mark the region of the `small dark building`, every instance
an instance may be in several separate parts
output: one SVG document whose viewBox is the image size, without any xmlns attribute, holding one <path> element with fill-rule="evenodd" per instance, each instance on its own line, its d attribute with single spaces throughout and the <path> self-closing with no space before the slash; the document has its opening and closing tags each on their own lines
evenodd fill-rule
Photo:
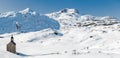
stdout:
<svg viewBox="0 0 120 58">
<path fill-rule="evenodd" d="M 7 51 L 11 52 L 12 53 L 16 53 L 16 42 L 15 44 L 13 36 L 11 36 L 11 40 L 7 45 Z"/>
</svg>

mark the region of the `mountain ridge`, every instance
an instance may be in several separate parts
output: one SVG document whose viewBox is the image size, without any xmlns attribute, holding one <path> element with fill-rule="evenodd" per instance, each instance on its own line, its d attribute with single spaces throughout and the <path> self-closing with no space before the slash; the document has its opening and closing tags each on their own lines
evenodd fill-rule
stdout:
<svg viewBox="0 0 120 58">
<path fill-rule="evenodd" d="M 8 12 L 0 14 L 0 22 L 1 20 L 0 24 L 0 28 L 1 26 L 0 31 L 1 31 L 0 34 L 4 33 L 19 32 L 26 32 L 37 31 L 48 28 L 55 29 L 55 30 L 59 29 L 60 25 L 59 24 L 56 20 L 51 19 L 46 16 L 40 15 L 41 14 L 34 12 L 36 11 L 33 11 L 28 8 L 27 9 L 17 12 Z"/>
<path fill-rule="evenodd" d="M 115 17 L 105 16 L 101 17 L 89 15 L 85 14 L 87 15 L 81 15 L 79 11 L 75 9 L 71 9 L 68 8 L 64 9 L 63 9 L 57 12 L 53 12 L 48 14 L 44 14 L 50 18 L 51 18 L 56 20 L 60 23 L 61 27 L 65 28 L 63 27 L 69 28 L 71 26 L 72 27 L 81 26 L 85 26 L 96 25 L 94 26 L 98 25 L 96 26 L 103 25 L 109 25 L 116 24 L 120 22 L 120 20 L 117 20 L 119 19 Z M 71 10 L 73 11 L 70 11 Z"/>
<path fill-rule="evenodd" d="M 116 24 L 120 22 L 120 20 L 119 20 L 115 17 L 106 16 L 102 17 L 100 17 L 89 15 L 81 15 L 79 11 L 76 9 L 70 8 L 66 8 L 61 10 L 57 12 L 54 12 L 46 14 L 41 15 L 41 14 L 37 12 L 32 10 L 33 9 L 27 8 L 21 11 L 16 12 L 14 11 L 2 13 L 0 15 L 0 28 L 1 26 L 0 31 L 1 31 L 0 33 L 18 32 L 25 32 L 38 31 L 43 29 L 50 28 L 55 30 L 59 30 L 73 28 L 79 27 L 90 26 L 98 26 L 102 25 L 104 26 Z"/>
</svg>

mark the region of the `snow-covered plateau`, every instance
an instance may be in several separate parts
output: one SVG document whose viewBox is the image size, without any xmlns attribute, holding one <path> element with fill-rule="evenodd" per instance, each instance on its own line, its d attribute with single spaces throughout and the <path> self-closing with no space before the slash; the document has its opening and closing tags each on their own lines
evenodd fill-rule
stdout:
<svg viewBox="0 0 120 58">
<path fill-rule="evenodd" d="M 24 10 L 16 12 L 14 11 L 4 13 L 0 13 L 0 58 L 2 57 L 3 58 L 120 58 L 120 35 L 119 37 L 120 31 L 120 21 L 119 19 L 115 17 L 107 16 L 102 17 L 89 15 L 81 15 L 79 11 L 76 9 L 70 9 L 68 8 L 60 10 L 61 11 L 45 14 L 41 14 L 30 9 L 31 8 L 27 8 Z M 9 43 L 11 35 L 13 35 L 16 44 L 16 48 L 17 54 L 14 54 L 6 51 L 6 45 Z"/>
</svg>

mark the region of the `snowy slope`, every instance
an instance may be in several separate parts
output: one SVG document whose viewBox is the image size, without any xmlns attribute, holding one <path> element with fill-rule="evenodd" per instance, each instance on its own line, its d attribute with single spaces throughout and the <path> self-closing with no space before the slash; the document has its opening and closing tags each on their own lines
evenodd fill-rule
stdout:
<svg viewBox="0 0 120 58">
<path fill-rule="evenodd" d="M 61 27 L 61 29 L 64 29 L 74 27 L 75 24 L 76 26 L 76 24 L 79 20 L 80 14 L 79 16 L 79 11 L 77 9 L 73 9 L 65 8 L 67 9 L 63 9 L 57 12 L 55 12 L 48 14 L 44 14 L 47 16 L 56 20 L 60 23 Z"/>
<path fill-rule="evenodd" d="M 3 58 L 23 58 L 19 56 L 8 52 L 0 51 L 0 57 Z"/>
<path fill-rule="evenodd" d="M 11 12 L 1 13 L 0 16 L 0 34 L 6 33 L 17 32 L 26 32 L 37 31 L 48 28 L 54 29 L 58 30 L 60 26 L 58 22 L 56 20 L 50 19 L 48 17 L 41 15 L 38 13 L 28 8 L 25 8 L 27 9 L 17 12 Z"/>
<path fill-rule="evenodd" d="M 54 12 L 49 14 L 42 15 L 34 11 L 29 8 L 27 8 L 21 11 L 16 12 L 14 11 L 2 13 L 0 13 L 0 34 L 15 32 L 25 32 L 38 31 L 44 29 L 50 28 L 55 30 L 64 29 L 74 28 L 78 27 L 89 26 L 93 25 L 91 26 L 96 26 L 103 25 L 103 26 L 115 24 L 119 23 L 119 20 L 117 18 L 108 16 L 102 17 L 98 17 L 90 15 L 80 15 L 79 11 L 75 9 L 71 9 L 67 8 L 59 11 L 58 12 Z"/>
<path fill-rule="evenodd" d="M 0 25 L 1 23 L 0 27 L 2 27 L 0 37 L 0 51 L 2 51 L 2 53 L 0 53 L 0 56 L 6 58 L 10 58 L 5 56 L 2 54 L 7 54 L 7 55 L 12 57 L 13 58 L 18 58 L 19 56 L 23 58 L 119 58 L 120 52 L 120 36 L 119 38 L 120 30 L 120 24 L 118 19 L 114 17 L 106 16 L 102 17 L 98 17 L 90 15 L 80 15 L 79 11 L 75 9 L 69 9 L 67 8 L 60 11 L 49 14 L 45 14 L 46 16 L 40 14 L 27 8 L 25 10 L 17 12 L 8 12 L 0 14 Z M 17 45 L 17 52 L 20 55 L 10 56 L 14 54 L 11 54 L 6 52 L 6 45 L 10 40 L 10 36 L 13 35 L 14 35 L 15 41 Z M 49 18 L 45 17 L 47 16 L 51 17 Z M 19 31 L 23 33 L 18 33 Z M 18 28 L 15 27 L 17 26 Z M 4 29 L 5 27 L 5 31 Z"/>
<path fill-rule="evenodd" d="M 116 25 L 107 26 L 103 26 L 89 27 L 75 28 L 66 31 L 62 31 L 64 35 L 63 36 L 55 35 L 53 30 L 52 29 L 48 29 L 35 32 L 23 33 L 11 33 L 14 34 L 15 41 L 17 45 L 17 52 L 22 54 L 25 56 L 19 55 L 25 58 L 57 58 L 69 58 L 69 57 L 73 58 L 77 58 L 81 57 L 86 58 L 104 58 L 111 58 L 111 57 L 115 58 L 119 58 L 120 52 L 120 41 L 119 36 L 120 32 L 119 27 L 120 29 L 120 24 L 114 24 Z M 10 36 L 12 34 L 2 34 L 4 35 L 0 35 L 1 36 L 5 37 L 3 38 L 1 38 L 0 41 L 0 50 L 5 51 L 6 44 L 9 42 Z"/>
<path fill-rule="evenodd" d="M 116 17 L 112 17 L 108 16 L 101 17 L 89 15 L 81 15 L 79 11 L 77 9 L 73 9 L 65 8 L 67 9 L 63 9 L 57 12 L 50 13 L 48 14 L 44 14 L 50 18 L 52 18 L 56 20 L 60 23 L 61 27 L 60 29 L 77 28 L 75 27 L 79 27 L 86 26 L 95 25 L 93 26 L 104 25 L 102 26 L 109 25 L 116 24 L 120 22 Z"/>
</svg>

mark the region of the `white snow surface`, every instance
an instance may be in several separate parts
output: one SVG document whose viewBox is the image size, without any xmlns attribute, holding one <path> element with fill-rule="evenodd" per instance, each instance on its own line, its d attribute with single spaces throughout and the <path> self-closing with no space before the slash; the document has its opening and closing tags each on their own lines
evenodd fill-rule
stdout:
<svg viewBox="0 0 120 58">
<path fill-rule="evenodd" d="M 103 17 L 88 15 L 89 14 L 85 15 L 81 15 L 79 11 L 77 9 L 73 9 L 68 8 L 64 9 L 63 9 L 57 12 L 50 13 L 48 14 L 44 14 L 50 18 L 57 20 L 60 24 L 61 25 L 60 29 L 76 28 L 74 27 L 78 26 L 82 26 L 97 25 L 108 25 L 115 24 L 119 22 L 120 22 L 118 19 L 119 18 L 117 18 L 113 16 L 112 17 L 108 16 L 103 16 Z"/>
<path fill-rule="evenodd" d="M 22 57 L 8 52 L 6 51 L 1 51 L 0 49 L 0 58 L 22 58 Z"/>
<path fill-rule="evenodd" d="M 51 25 L 48 24 L 48 26 L 51 26 L 55 28 L 53 28 L 45 28 L 46 25 L 44 24 L 40 25 L 44 27 L 44 29 L 40 29 L 39 31 L 39 25 L 40 24 L 34 25 L 26 25 L 24 24 L 26 23 L 30 23 L 35 24 L 31 22 L 35 20 L 32 19 L 32 20 L 29 21 L 29 19 L 31 19 L 31 13 L 32 14 L 36 16 L 35 13 L 28 8 L 24 10 L 17 13 L 13 12 L 9 13 L 9 15 L 1 14 L 0 15 L 1 24 L 0 27 L 2 26 L 7 29 L 9 29 L 11 30 L 6 31 L 6 30 L 0 34 L 0 56 L 3 58 L 119 58 L 120 56 L 120 36 L 119 38 L 120 30 L 120 25 L 119 20 L 118 20 L 114 17 L 104 16 L 106 17 L 97 17 L 90 15 L 79 15 L 79 12 L 75 9 L 64 9 L 61 11 L 53 13 L 52 14 L 54 14 L 54 16 L 52 17 L 50 17 L 54 19 L 51 19 L 50 22 L 46 19 L 41 21 L 48 23 L 49 22 Z M 16 14 L 18 14 L 20 15 L 17 15 L 18 21 L 15 21 L 15 24 L 19 27 L 20 24 L 25 25 L 24 29 L 21 30 L 28 30 L 28 32 L 24 32 L 20 33 L 20 32 L 11 31 L 12 28 L 13 29 L 10 24 L 5 24 L 3 23 L 7 21 L 9 22 L 8 23 L 12 21 L 8 21 L 11 20 L 13 21 L 16 19 L 12 20 L 15 16 L 16 18 Z M 6 51 L 6 44 L 8 44 L 10 40 L 11 34 L 12 36 L 13 34 L 16 45 L 17 53 L 20 55 L 13 54 Z M 18 16 L 24 15 L 30 16 L 28 20 L 27 22 L 25 21 L 24 20 L 26 19 L 20 19 L 23 18 Z M 53 22 L 57 22 L 56 23 L 62 25 L 61 27 L 59 26 L 61 29 L 57 28 L 59 27 L 57 25 L 56 29 L 53 25 L 56 25 L 50 23 Z M 75 26 L 78 22 L 83 25 L 77 26 Z M 67 24 L 68 22 L 68 25 L 65 25 L 63 24 L 64 20 Z M 91 23 L 94 23 L 98 25 L 91 25 Z M 38 28 L 31 28 L 35 26 Z M 44 17 L 39 15 L 38 17 Z M 59 12 L 59 15 L 55 15 L 57 13 L 58 14 Z M 51 14 L 47 14 L 48 16 L 51 15 Z M 27 29 L 25 26 L 26 27 L 30 27 Z M 14 15 L 13 17 L 13 13 L 15 13 Z M 75 23 L 72 25 L 70 24 Z M 7 19 L 4 18 L 8 17 L 7 18 Z M 37 30 L 37 31 L 34 30 L 38 29 Z M 56 16 L 55 18 L 53 17 Z M 60 19 L 58 19 L 59 17 Z M 61 21 L 59 20 L 61 19 Z M 24 21 L 20 21 L 22 20 Z M 22 22 L 21 24 L 20 23 L 21 22 Z M 9 23 L 11 24 L 13 23 Z M 67 26 L 67 28 L 65 27 Z M 70 19 L 71 18 L 73 19 Z M 7 26 L 8 25 L 10 26 Z M 33 30 L 30 30 L 31 29 Z"/>
<path fill-rule="evenodd" d="M 118 23 L 117 25 L 107 26 L 105 26 L 87 27 L 80 28 L 70 29 L 66 31 L 60 31 L 65 35 L 61 36 L 55 35 L 53 30 L 49 29 L 46 29 L 41 31 L 25 33 L 11 33 L 14 35 L 15 41 L 17 45 L 17 52 L 21 54 L 20 57 L 25 58 L 70 58 L 80 58 L 78 57 L 87 58 L 111 58 L 111 57 L 115 58 L 119 58 L 120 50 L 120 41 L 119 36 L 120 32 L 119 30 L 120 26 Z M 3 38 L 1 38 L 0 41 L 0 50 L 4 51 L 5 53 L 6 49 L 6 45 L 10 40 L 10 38 L 11 34 L 2 34 L 1 36 L 5 37 Z M 76 52 L 73 51 L 76 50 Z"/>
<path fill-rule="evenodd" d="M 48 18 L 47 16 L 40 15 L 40 14 L 34 11 L 29 8 L 25 8 L 27 9 L 17 12 L 13 11 L 15 12 L 12 11 L 12 12 L 1 13 L 0 16 L 0 34 L 8 33 L 17 32 L 24 32 L 37 31 L 42 30 L 48 28 L 54 29 L 57 30 L 61 27 L 60 26 L 58 22 L 56 20 Z"/>
</svg>

